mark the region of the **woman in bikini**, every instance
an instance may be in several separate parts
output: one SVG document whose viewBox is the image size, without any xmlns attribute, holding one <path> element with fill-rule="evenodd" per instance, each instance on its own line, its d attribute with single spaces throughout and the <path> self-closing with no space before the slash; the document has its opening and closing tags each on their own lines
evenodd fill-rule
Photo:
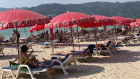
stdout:
<svg viewBox="0 0 140 79">
<path fill-rule="evenodd" d="M 25 64 L 31 66 L 29 67 L 37 68 L 42 67 L 38 64 L 38 60 L 34 57 L 36 56 L 34 56 L 30 58 L 30 56 L 33 52 L 32 50 L 28 55 L 27 53 L 28 47 L 25 45 L 24 44 L 21 48 L 20 54 L 19 54 L 17 58 L 16 56 L 16 59 L 12 62 L 15 62 L 18 58 L 18 64 Z"/>
</svg>

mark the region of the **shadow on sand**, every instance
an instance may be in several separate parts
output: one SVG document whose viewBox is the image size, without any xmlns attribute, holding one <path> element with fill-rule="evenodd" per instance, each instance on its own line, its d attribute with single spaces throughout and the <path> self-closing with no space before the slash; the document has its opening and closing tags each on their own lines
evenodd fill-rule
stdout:
<svg viewBox="0 0 140 79">
<path fill-rule="evenodd" d="M 79 71 L 75 70 L 76 69 L 72 67 L 67 69 L 67 73 L 68 71 L 69 75 L 64 75 L 63 71 L 61 70 L 56 70 L 56 72 L 55 79 L 63 79 L 72 78 L 76 78 L 84 76 L 89 76 L 90 75 L 99 73 L 103 71 L 105 69 L 103 67 L 91 65 L 79 65 L 77 66 L 78 70 Z M 90 70 L 90 71 L 89 72 L 89 70 Z"/>
<path fill-rule="evenodd" d="M 12 59 L 17 57 L 19 55 L 6 55 L 4 56 L 0 56 L 0 60 L 7 60 Z"/>
<path fill-rule="evenodd" d="M 108 58 L 108 56 L 100 57 L 95 57 L 96 60 L 94 61 L 90 61 L 90 60 L 83 63 L 122 63 L 135 62 L 140 60 L 140 52 L 136 52 L 125 50 L 120 50 L 116 52 L 113 56 L 109 56 Z"/>
</svg>

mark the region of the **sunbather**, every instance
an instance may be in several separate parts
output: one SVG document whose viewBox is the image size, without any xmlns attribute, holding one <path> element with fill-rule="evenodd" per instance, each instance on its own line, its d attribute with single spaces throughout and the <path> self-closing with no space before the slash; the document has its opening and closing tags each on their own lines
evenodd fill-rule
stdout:
<svg viewBox="0 0 140 79">
<path fill-rule="evenodd" d="M 89 45 L 88 48 L 87 48 L 83 51 L 70 51 L 69 53 L 65 52 L 59 52 L 55 54 L 73 54 L 78 55 L 82 57 L 87 56 L 92 56 L 94 48 L 95 48 L 95 45 L 93 44 L 91 45 Z"/>
<path fill-rule="evenodd" d="M 33 52 L 32 50 L 28 55 L 27 53 L 28 47 L 25 45 L 24 44 L 21 48 L 21 51 L 17 58 L 12 62 L 15 62 L 18 58 L 18 64 L 25 64 L 31 66 L 29 67 L 37 68 L 41 66 L 39 65 L 37 60 L 34 56 L 31 58 L 29 58 L 30 56 Z"/>
<path fill-rule="evenodd" d="M 17 30 L 13 30 L 13 35 L 16 36 L 17 36 L 17 42 L 19 43 L 20 34 Z"/>
</svg>

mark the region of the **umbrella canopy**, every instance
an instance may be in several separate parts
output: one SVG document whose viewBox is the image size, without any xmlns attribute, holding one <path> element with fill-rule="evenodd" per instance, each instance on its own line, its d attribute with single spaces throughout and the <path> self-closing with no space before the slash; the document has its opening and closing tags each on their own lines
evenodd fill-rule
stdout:
<svg viewBox="0 0 140 79">
<path fill-rule="evenodd" d="M 136 19 L 136 22 L 140 22 L 140 19 Z"/>
<path fill-rule="evenodd" d="M 77 25 L 73 25 L 70 27 L 71 26 L 66 27 L 66 29 L 70 28 L 73 27 L 71 28 L 77 27 Z"/>
<path fill-rule="evenodd" d="M 48 25 L 45 26 L 50 27 L 50 26 L 55 27 L 66 27 L 70 26 L 75 25 L 85 26 L 87 22 L 93 22 L 94 20 L 94 18 L 89 15 L 83 13 L 73 12 L 66 12 L 68 13 L 64 13 L 57 16 L 52 19 Z"/>
<path fill-rule="evenodd" d="M 134 22 L 130 23 L 130 26 L 135 26 L 136 28 L 140 26 L 140 23 L 138 22 Z"/>
<path fill-rule="evenodd" d="M 18 9 L 13 9 L 11 10 L 5 11 L 0 13 L 0 23 L 1 25 L 0 30 L 11 28 L 20 27 L 24 27 L 33 26 L 37 24 L 37 25 L 41 25 L 44 24 L 49 23 L 49 18 L 48 18 L 45 16 L 35 12 L 26 10 Z"/>
<path fill-rule="evenodd" d="M 45 27 L 45 25 L 36 25 L 32 27 L 31 27 L 29 31 L 32 32 L 35 30 L 38 31 L 43 30 Z"/>
<path fill-rule="evenodd" d="M 109 18 L 105 16 L 99 15 L 93 15 L 93 16 L 95 19 L 95 25 L 98 27 L 102 26 L 106 26 L 110 23 L 107 22 L 109 22 Z"/>
<path fill-rule="evenodd" d="M 114 16 L 109 18 L 115 20 L 115 25 L 120 25 L 118 26 L 123 25 L 124 25 L 124 21 L 127 20 L 123 17 L 118 16 Z"/>
<path fill-rule="evenodd" d="M 116 16 L 112 16 L 114 17 L 110 17 L 110 18 L 115 20 L 117 22 L 121 22 L 125 20 L 125 18 L 124 17 Z"/>
<path fill-rule="evenodd" d="M 130 25 L 130 23 L 135 22 L 135 20 L 130 18 L 125 18 L 124 26 L 125 25 L 129 27 L 133 24 Z"/>
<path fill-rule="evenodd" d="M 100 20 L 108 20 L 109 18 L 105 16 L 99 15 L 93 15 L 93 17 L 96 18 L 94 19 L 99 21 Z"/>
<path fill-rule="evenodd" d="M 136 22 L 135 20 L 129 24 L 131 25 L 129 26 L 135 26 L 136 28 L 140 26 L 140 19 L 136 19 Z"/>
</svg>

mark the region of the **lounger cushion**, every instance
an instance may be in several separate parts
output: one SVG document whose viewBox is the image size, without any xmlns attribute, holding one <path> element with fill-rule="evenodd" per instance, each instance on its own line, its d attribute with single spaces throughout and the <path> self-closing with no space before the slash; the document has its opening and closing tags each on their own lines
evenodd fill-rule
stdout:
<svg viewBox="0 0 140 79">
<path fill-rule="evenodd" d="M 61 60 L 62 64 L 70 55 L 71 54 L 67 54 L 66 56 L 65 54 L 65 58 Z M 46 61 L 48 62 L 44 62 L 44 65 L 52 65 L 52 62 Z M 60 63 L 58 62 L 54 62 L 53 65 L 60 65 Z"/>
<path fill-rule="evenodd" d="M 107 48 L 103 48 L 100 50 L 107 50 Z"/>
<path fill-rule="evenodd" d="M 18 70 L 18 68 L 14 68 L 9 66 L 7 67 L 3 67 L 2 69 L 14 70 Z M 44 69 L 42 68 L 38 68 L 34 69 L 30 69 L 33 71 L 38 71 Z"/>
<path fill-rule="evenodd" d="M 44 62 L 44 65 L 51 65 L 53 63 L 51 62 Z M 53 65 L 60 65 L 60 63 L 56 62 L 54 62 Z"/>
<path fill-rule="evenodd" d="M 8 67 L 2 67 L 2 69 L 14 70 L 19 70 L 16 68 L 14 68 L 10 66 L 6 66 Z"/>
<path fill-rule="evenodd" d="M 44 69 L 45 68 L 49 68 L 53 66 L 54 65 L 50 65 L 48 66 L 44 66 L 41 68 L 31 68 L 32 71 L 39 71 Z M 14 68 L 9 66 L 5 67 L 2 67 L 2 69 L 14 70 L 18 70 L 18 68 Z"/>
</svg>

